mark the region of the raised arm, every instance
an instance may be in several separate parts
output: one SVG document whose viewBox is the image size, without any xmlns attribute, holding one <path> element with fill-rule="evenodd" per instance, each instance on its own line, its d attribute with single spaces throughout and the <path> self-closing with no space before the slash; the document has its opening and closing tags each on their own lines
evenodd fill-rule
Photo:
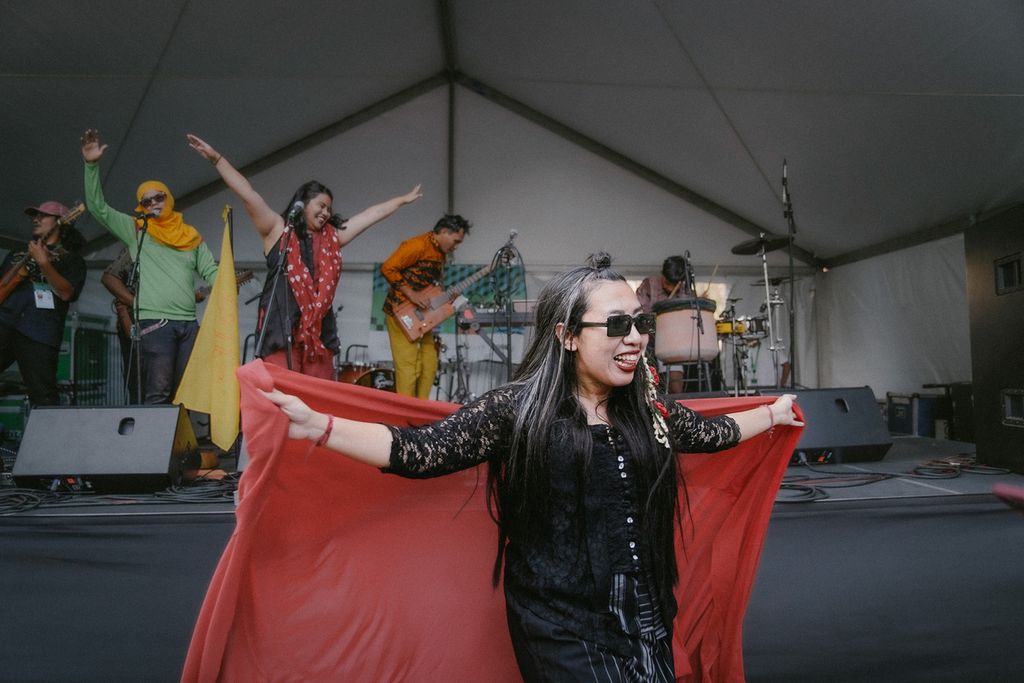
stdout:
<svg viewBox="0 0 1024 683">
<path fill-rule="evenodd" d="M 284 221 L 254 189 L 249 181 L 218 152 L 203 140 L 192 134 L 186 135 L 189 146 L 213 165 L 225 183 L 243 202 L 246 211 L 250 217 L 263 243 L 264 254 L 270 250 L 283 231 Z"/>
<path fill-rule="evenodd" d="M 387 218 L 396 212 L 400 207 L 413 202 L 422 197 L 419 183 L 408 193 L 394 197 L 384 202 L 369 207 L 347 220 L 344 229 L 337 229 L 337 235 L 340 245 L 344 246 L 353 240 L 369 227 Z"/>
<path fill-rule="evenodd" d="M 102 189 L 98 163 L 109 146 L 101 141 L 99 130 L 87 129 L 81 137 L 81 148 L 84 164 L 84 186 L 86 206 L 95 220 L 127 245 L 134 246 L 136 238 L 135 221 L 134 217 L 115 210 L 106 202 Z"/>
</svg>

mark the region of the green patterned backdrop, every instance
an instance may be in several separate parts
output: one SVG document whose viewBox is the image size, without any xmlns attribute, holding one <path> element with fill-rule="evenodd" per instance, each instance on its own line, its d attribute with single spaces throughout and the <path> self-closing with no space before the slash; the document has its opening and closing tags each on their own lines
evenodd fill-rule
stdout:
<svg viewBox="0 0 1024 683">
<path fill-rule="evenodd" d="M 525 271 L 523 265 L 518 263 L 510 266 L 501 265 L 492 273 L 470 286 L 463 294 L 474 308 L 484 309 L 493 308 L 497 295 L 509 291 L 513 300 L 526 300 Z M 371 313 L 371 331 L 387 331 L 382 309 L 389 285 L 380 272 L 380 263 L 374 265 L 373 286 L 373 303 Z M 484 264 L 450 264 L 445 267 L 444 287 L 448 287 L 461 281 L 483 268 Z M 439 326 L 438 331 L 443 334 L 453 334 L 455 330 L 455 320 L 453 316 Z"/>
</svg>

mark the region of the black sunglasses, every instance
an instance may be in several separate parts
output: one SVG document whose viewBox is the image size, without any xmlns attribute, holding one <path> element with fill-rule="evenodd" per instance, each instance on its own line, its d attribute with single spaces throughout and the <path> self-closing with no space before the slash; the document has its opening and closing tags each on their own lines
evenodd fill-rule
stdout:
<svg viewBox="0 0 1024 683">
<path fill-rule="evenodd" d="M 623 337 L 629 334 L 634 324 L 639 334 L 649 334 L 655 331 L 656 315 L 649 313 L 642 313 L 635 316 L 624 314 L 610 315 L 605 322 L 579 322 L 578 327 L 607 327 L 607 337 Z"/>
<path fill-rule="evenodd" d="M 151 196 L 140 199 L 139 204 L 144 208 L 148 208 L 153 205 L 157 203 L 163 202 L 166 198 L 166 193 L 160 192 Z"/>
</svg>

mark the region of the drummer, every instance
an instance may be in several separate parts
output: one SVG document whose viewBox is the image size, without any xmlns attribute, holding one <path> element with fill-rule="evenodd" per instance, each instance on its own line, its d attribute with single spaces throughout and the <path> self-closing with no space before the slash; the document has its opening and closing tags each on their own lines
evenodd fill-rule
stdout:
<svg viewBox="0 0 1024 683">
<path fill-rule="evenodd" d="M 688 285 L 688 271 L 686 259 L 679 254 L 664 259 L 660 275 L 652 275 L 645 278 L 637 288 L 636 294 L 645 313 L 652 313 L 654 304 L 668 299 L 693 297 L 693 293 Z M 684 373 L 673 369 L 669 374 L 667 388 L 669 393 L 681 393 L 684 385 Z M 654 358 L 656 338 L 652 335 L 648 348 L 651 362 L 655 364 Z"/>
<path fill-rule="evenodd" d="M 672 298 L 690 298 L 692 294 L 687 285 L 687 263 L 685 257 L 677 255 L 666 258 L 663 263 L 660 275 L 653 275 L 645 278 L 637 288 L 636 293 L 645 313 L 652 313 L 652 308 L 654 304 L 660 301 Z"/>
</svg>

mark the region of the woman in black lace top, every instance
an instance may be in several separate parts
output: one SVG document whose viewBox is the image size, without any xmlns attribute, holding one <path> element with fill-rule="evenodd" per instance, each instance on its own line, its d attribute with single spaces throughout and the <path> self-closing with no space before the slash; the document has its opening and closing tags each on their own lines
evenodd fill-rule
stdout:
<svg viewBox="0 0 1024 683">
<path fill-rule="evenodd" d="M 672 536 L 680 518 L 678 452 L 710 452 L 724 449 L 780 424 L 797 424 L 790 394 L 755 409 L 707 419 L 656 393 L 656 379 L 642 359 L 655 319 L 643 312 L 636 295 L 605 254 L 597 254 L 585 265 L 553 278 L 538 296 L 536 333 L 512 382 L 487 394 L 434 425 L 403 429 L 348 420 L 314 412 L 297 398 L 276 391 L 265 394 L 290 417 L 289 437 L 310 440 L 361 461 L 405 477 L 433 477 L 488 463 L 488 499 L 499 529 L 495 581 L 503 564 L 509 630 L 520 669 L 526 681 L 672 681 L 671 625 L 677 609 L 672 590 L 677 578 Z"/>
</svg>

